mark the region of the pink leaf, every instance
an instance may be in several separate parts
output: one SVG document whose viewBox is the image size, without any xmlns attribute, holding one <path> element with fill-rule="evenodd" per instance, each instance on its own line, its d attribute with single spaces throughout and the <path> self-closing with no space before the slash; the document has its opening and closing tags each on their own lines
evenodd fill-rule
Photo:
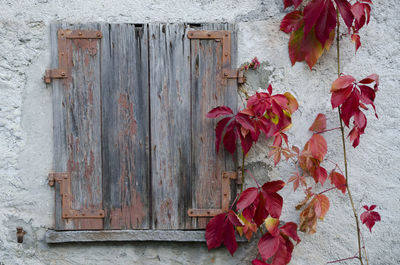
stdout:
<svg viewBox="0 0 400 265">
<path fill-rule="evenodd" d="M 237 206 L 237 209 L 240 210 L 246 208 L 252 204 L 254 202 L 258 195 L 258 189 L 254 187 L 250 188 L 249 188 L 242 192 L 236 206 Z"/>
<path fill-rule="evenodd" d="M 263 260 L 266 260 L 273 256 L 277 252 L 280 242 L 279 237 L 273 237 L 271 234 L 267 233 L 260 239 L 260 240 L 258 244 L 259 253 L 260 253 Z"/>
<path fill-rule="evenodd" d="M 208 113 L 206 117 L 209 118 L 216 118 L 220 116 L 229 115 L 233 114 L 233 112 L 229 107 L 225 106 L 220 106 L 213 109 L 209 112 Z"/>
<path fill-rule="evenodd" d="M 222 244 L 223 240 L 223 232 L 224 222 L 226 215 L 225 213 L 221 213 L 210 220 L 207 225 L 206 228 L 205 236 L 208 248 L 208 250 L 210 250 L 218 247 Z"/>
<path fill-rule="evenodd" d="M 372 205 L 369 209 L 368 206 L 363 206 L 366 210 L 365 212 L 360 215 L 360 218 L 363 224 L 364 224 L 369 228 L 370 232 L 372 232 L 372 228 L 375 224 L 376 222 L 381 221 L 381 218 L 379 213 L 375 211 L 372 211 L 375 209 L 376 205 Z"/>
<path fill-rule="evenodd" d="M 297 233 L 297 224 L 292 222 L 288 222 L 280 228 L 281 232 L 290 237 L 298 243 L 301 241 Z"/>
<path fill-rule="evenodd" d="M 316 132 L 320 132 L 325 130 L 326 128 L 326 116 L 324 114 L 320 113 L 319 113 L 313 123 L 309 129 L 311 131 Z"/>
</svg>

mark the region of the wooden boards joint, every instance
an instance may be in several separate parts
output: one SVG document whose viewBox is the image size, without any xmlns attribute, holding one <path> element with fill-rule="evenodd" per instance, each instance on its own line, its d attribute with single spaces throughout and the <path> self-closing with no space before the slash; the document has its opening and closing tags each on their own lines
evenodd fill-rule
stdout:
<svg viewBox="0 0 400 265">
<path fill-rule="evenodd" d="M 57 32 L 58 40 L 58 59 L 59 64 L 57 69 L 49 69 L 45 71 L 45 75 L 43 76 L 43 80 L 46 84 L 50 84 L 53 79 L 63 79 L 68 78 L 68 73 L 70 73 L 70 70 L 68 66 L 68 59 L 67 42 L 66 44 L 67 39 L 71 40 L 72 39 L 102 39 L 102 32 L 97 30 L 71 30 L 67 29 L 65 30 L 60 30 Z"/>
<path fill-rule="evenodd" d="M 217 215 L 221 213 L 227 212 L 229 210 L 229 206 L 231 199 L 230 180 L 238 179 L 237 178 L 237 173 L 235 172 L 222 172 L 222 180 L 221 184 L 222 188 L 221 199 L 221 209 L 189 209 L 187 214 L 191 217 L 212 217 Z"/>
<path fill-rule="evenodd" d="M 223 76 L 223 80 L 230 79 L 237 79 L 237 83 L 241 84 L 245 82 L 244 75 L 242 69 L 231 69 L 231 32 L 224 30 L 216 30 L 212 31 L 208 30 L 194 30 L 188 32 L 188 39 L 214 39 L 215 41 L 222 42 L 222 54 L 223 58 L 222 59 L 223 67 L 222 72 Z"/>
<path fill-rule="evenodd" d="M 62 202 L 62 218 L 65 219 L 79 218 L 92 219 L 104 218 L 104 210 L 91 209 L 77 210 L 72 209 L 71 206 L 73 198 L 71 190 L 71 176 L 70 172 L 51 172 L 49 174 L 48 181 L 49 185 L 53 187 L 57 181 L 60 186 L 60 195 L 62 199 L 61 204 Z"/>
</svg>

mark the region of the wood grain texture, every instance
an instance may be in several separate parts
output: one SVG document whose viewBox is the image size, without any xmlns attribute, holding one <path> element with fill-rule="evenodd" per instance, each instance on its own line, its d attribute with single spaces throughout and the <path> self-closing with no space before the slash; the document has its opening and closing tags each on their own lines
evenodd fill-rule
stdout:
<svg viewBox="0 0 400 265">
<path fill-rule="evenodd" d="M 105 223 L 105 229 L 145 229 L 149 228 L 150 213 L 149 208 L 149 184 L 150 180 L 149 165 L 149 97 L 148 74 L 148 38 L 147 25 L 139 26 L 132 24 L 105 24 L 100 27 L 103 35 L 101 46 L 102 55 L 101 59 L 102 65 L 101 75 L 102 79 L 102 135 L 103 157 L 103 199 L 106 212 Z"/>
<path fill-rule="evenodd" d="M 91 209 L 102 209 L 102 190 L 101 135 L 100 90 L 100 70 L 99 41 L 94 39 L 71 39 L 64 42 L 66 52 L 68 69 L 67 74 L 68 78 L 61 80 L 53 80 L 53 109 L 54 143 L 54 171 L 59 172 L 69 171 L 71 173 L 72 209 L 80 210 Z M 61 201 L 59 185 L 56 185 L 56 229 L 62 230 L 71 229 L 103 229 L 103 219 L 61 219 Z M 58 67 L 57 31 L 61 28 L 78 29 L 97 29 L 95 25 L 77 25 L 57 24 L 51 26 L 52 50 L 52 57 L 55 61 L 53 67 Z"/>
<path fill-rule="evenodd" d="M 191 26 L 180 24 L 153 24 L 136 26 L 132 24 L 108 24 L 76 25 L 59 24 L 51 26 L 53 68 L 57 68 L 57 33 L 58 28 L 81 29 L 100 29 L 103 34 L 102 40 L 72 40 L 67 44 L 71 68 L 68 80 L 53 80 L 54 133 L 54 170 L 59 172 L 70 171 L 74 200 L 73 209 L 104 209 L 106 213 L 103 227 L 103 220 L 61 220 L 61 201 L 59 188 L 56 184 L 56 230 L 76 229 L 203 229 L 210 218 L 192 218 L 187 215 L 188 208 L 221 209 L 221 175 L 223 171 L 236 171 L 236 159 L 222 149 L 219 154 L 215 153 L 215 129 L 216 121 L 205 117 L 209 110 L 219 105 L 226 105 L 237 111 L 237 89 L 236 80 L 228 80 L 227 84 L 222 81 L 222 44 L 213 40 L 189 40 L 186 35 Z M 236 31 L 233 25 L 223 24 L 206 24 L 194 29 L 223 30 L 232 30 L 232 66 L 236 64 Z M 235 195 L 235 184 L 232 182 L 232 190 Z"/>
<path fill-rule="evenodd" d="M 222 81 L 222 42 L 218 42 L 214 40 L 207 40 L 191 39 L 191 92 L 192 134 L 192 157 L 191 174 L 192 192 L 193 196 L 192 201 L 192 208 L 203 209 L 216 209 L 221 208 L 221 179 L 223 171 L 236 171 L 236 156 L 233 157 L 224 150 L 224 148 L 220 148 L 220 152 L 216 155 L 215 146 L 215 127 L 218 119 L 210 119 L 206 118 L 206 114 L 213 108 L 222 105 L 229 106 L 233 111 L 237 111 L 237 85 L 236 80 L 228 80 L 227 84 Z M 232 31 L 232 41 L 231 48 L 232 54 L 231 63 L 235 68 L 236 58 L 236 32 L 234 26 L 229 24 L 207 24 L 202 26 L 199 30 L 228 30 Z M 201 229 L 205 227 L 210 218 L 198 218 L 194 228 Z M 232 184 L 232 194 L 235 194 L 235 184 Z"/>
<path fill-rule="evenodd" d="M 161 25 L 157 24 L 149 26 L 149 61 L 150 71 L 151 137 L 152 185 L 152 207 L 153 229 L 182 229 L 188 226 L 187 222 L 192 222 L 187 217 L 186 213 L 191 196 L 190 189 L 191 140 L 190 93 L 190 67 L 189 63 L 190 51 L 190 42 L 186 36 L 186 27 L 182 24 Z"/>
</svg>

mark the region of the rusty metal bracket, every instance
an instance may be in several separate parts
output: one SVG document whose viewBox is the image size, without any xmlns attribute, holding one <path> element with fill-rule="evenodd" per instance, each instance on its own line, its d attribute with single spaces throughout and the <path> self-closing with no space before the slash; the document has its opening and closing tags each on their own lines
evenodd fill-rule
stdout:
<svg viewBox="0 0 400 265">
<path fill-rule="evenodd" d="M 46 84 L 50 84 L 53 79 L 59 79 L 68 78 L 68 58 L 67 39 L 102 39 L 102 32 L 97 30 L 72 30 L 66 29 L 68 30 L 58 30 L 57 34 L 58 38 L 58 62 L 59 64 L 58 69 L 50 69 L 46 70 L 43 79 Z"/>
<path fill-rule="evenodd" d="M 237 173 L 235 172 L 223 172 L 222 175 L 221 187 L 222 187 L 221 209 L 189 209 L 187 214 L 191 217 L 210 217 L 215 216 L 221 213 L 229 211 L 229 207 L 231 199 L 230 180 L 238 179 L 237 178 Z"/>
<path fill-rule="evenodd" d="M 60 195 L 62 199 L 61 203 L 62 203 L 62 219 L 77 218 L 84 218 L 88 219 L 97 218 L 104 218 L 104 210 L 94 210 L 90 209 L 80 210 L 76 210 L 72 209 L 72 202 L 71 181 L 71 177 L 70 172 L 65 172 L 61 173 L 57 172 L 53 172 L 49 174 L 48 182 L 51 187 L 55 186 L 55 182 L 59 183 L 60 187 Z"/>
<path fill-rule="evenodd" d="M 215 41 L 222 42 L 222 57 L 223 69 L 222 71 L 224 79 L 237 79 L 238 84 L 241 84 L 245 82 L 243 73 L 242 69 L 231 69 L 231 32 L 222 30 L 211 31 L 205 30 L 194 30 L 188 32 L 188 39 L 214 39 Z"/>
</svg>

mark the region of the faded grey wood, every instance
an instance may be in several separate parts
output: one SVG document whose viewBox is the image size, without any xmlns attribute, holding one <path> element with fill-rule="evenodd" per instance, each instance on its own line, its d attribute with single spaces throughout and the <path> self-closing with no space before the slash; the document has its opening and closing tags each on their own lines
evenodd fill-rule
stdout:
<svg viewBox="0 0 400 265">
<path fill-rule="evenodd" d="M 184 24 L 149 24 L 149 39 L 150 95 L 151 145 L 152 177 L 152 219 L 153 229 L 181 229 L 190 227 L 191 220 L 187 216 L 186 212 L 190 203 L 191 197 L 190 189 L 191 171 L 190 167 L 191 161 L 191 127 L 190 106 L 191 102 L 190 91 L 190 42 L 186 36 L 187 30 Z"/>
<path fill-rule="evenodd" d="M 100 71 L 99 40 L 75 39 L 66 41 L 68 64 L 71 70 L 67 74 L 68 78 L 60 80 L 53 80 L 53 101 L 54 153 L 53 170 L 57 172 L 71 171 L 72 209 L 80 210 L 91 209 L 102 209 L 102 194 L 101 190 L 102 182 L 101 149 L 100 91 Z M 61 206 L 60 187 L 56 184 L 56 229 L 60 230 L 73 229 L 103 229 L 102 219 L 61 219 Z M 96 29 L 94 25 L 77 25 L 57 24 L 51 26 L 53 68 L 58 68 L 57 29 Z"/>
<path fill-rule="evenodd" d="M 228 105 L 235 111 L 237 107 L 236 80 L 229 80 L 227 85 L 222 85 L 222 44 L 213 40 L 189 40 L 186 35 L 189 29 L 188 25 L 141 25 L 124 24 L 62 25 L 58 24 L 51 27 L 52 41 L 57 44 L 57 28 L 99 29 L 104 33 L 101 40 L 73 40 L 70 49 L 74 50 L 72 78 L 66 81 L 54 79 L 53 86 L 55 171 L 73 171 L 72 185 L 74 197 L 74 209 L 84 209 L 90 207 L 105 209 L 104 229 L 203 229 L 210 218 L 192 218 L 187 215 L 188 208 L 221 208 L 221 172 L 234 171 L 237 167 L 236 156 L 232 157 L 222 147 L 219 154 L 215 153 L 215 121 L 204 117 L 210 109 L 219 105 Z M 76 220 L 72 222 L 61 219 L 61 198 L 56 184 L 56 229 L 103 229 L 103 220 Z M 232 30 L 232 66 L 236 61 L 236 31 L 233 25 L 207 24 L 194 29 Z M 93 46 L 95 41 L 97 53 L 93 55 L 76 47 Z M 52 45 L 52 58 L 57 59 L 57 45 Z M 235 195 L 235 184 L 232 182 L 232 190 Z"/>
<path fill-rule="evenodd" d="M 210 119 L 206 118 L 206 114 L 213 108 L 222 105 L 228 106 L 235 112 L 237 109 L 237 84 L 236 80 L 229 80 L 225 85 L 222 81 L 222 42 L 217 42 L 214 40 L 207 40 L 191 39 L 191 98 L 192 128 L 192 163 L 191 168 L 192 172 L 191 176 L 192 190 L 192 208 L 203 209 L 216 209 L 221 208 L 221 177 L 223 171 L 235 171 L 237 166 L 236 159 L 236 155 L 233 157 L 221 146 L 219 153 L 216 153 L 215 144 L 215 128 L 216 124 L 219 119 Z M 234 68 L 236 65 L 236 52 L 237 44 L 236 31 L 234 25 L 228 24 L 206 24 L 198 29 L 209 30 L 229 30 L 232 32 L 231 57 L 232 55 L 231 63 Z M 211 218 L 198 218 L 194 228 L 203 229 Z M 234 197 L 236 191 L 235 184 L 232 184 L 232 193 Z"/>
<path fill-rule="evenodd" d="M 148 74 L 148 39 L 147 25 L 139 26 L 132 24 L 104 24 L 100 26 L 103 34 L 101 45 L 102 57 L 101 56 L 102 113 L 103 177 L 103 200 L 106 213 L 104 223 L 105 229 L 144 229 L 149 228 L 150 213 L 149 208 L 149 185 L 150 181 L 149 164 L 149 97 Z"/>
<path fill-rule="evenodd" d="M 194 231 L 186 230 L 114 230 L 92 231 L 61 231 L 47 230 L 45 237 L 46 242 L 52 244 L 57 243 L 80 242 L 88 242 L 127 241 L 157 241 L 190 242 L 205 242 L 205 231 L 199 230 Z M 246 238 L 236 237 L 237 242 L 247 242 Z"/>
</svg>

